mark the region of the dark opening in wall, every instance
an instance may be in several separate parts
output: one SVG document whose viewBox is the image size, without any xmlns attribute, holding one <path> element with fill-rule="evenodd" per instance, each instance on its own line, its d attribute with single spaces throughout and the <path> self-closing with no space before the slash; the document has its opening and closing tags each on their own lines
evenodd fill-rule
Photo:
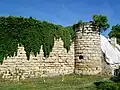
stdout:
<svg viewBox="0 0 120 90">
<path fill-rule="evenodd" d="M 80 54 L 79 59 L 83 59 L 83 56 L 81 55 Z"/>
<path fill-rule="evenodd" d="M 114 75 L 119 76 L 120 76 L 120 69 L 115 69 L 114 71 Z"/>
<path fill-rule="evenodd" d="M 96 70 L 98 70 L 98 67 L 96 67 Z"/>
</svg>

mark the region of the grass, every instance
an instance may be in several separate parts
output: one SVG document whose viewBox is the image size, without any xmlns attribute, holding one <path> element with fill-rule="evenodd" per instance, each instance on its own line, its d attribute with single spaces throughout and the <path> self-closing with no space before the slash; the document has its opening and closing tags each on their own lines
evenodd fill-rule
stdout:
<svg viewBox="0 0 120 90">
<path fill-rule="evenodd" d="M 101 76 L 87 76 L 71 75 L 68 75 L 64 76 L 64 77 L 64 81 L 62 76 L 51 77 L 47 78 L 42 79 L 44 78 L 31 79 L 23 80 L 18 82 L 14 81 L 2 81 L 1 79 L 0 84 L 0 90 L 96 90 L 95 87 L 95 85 L 93 83 L 96 81 L 100 81 L 105 79 L 109 79 L 110 78 L 103 76 L 105 77 Z"/>
</svg>

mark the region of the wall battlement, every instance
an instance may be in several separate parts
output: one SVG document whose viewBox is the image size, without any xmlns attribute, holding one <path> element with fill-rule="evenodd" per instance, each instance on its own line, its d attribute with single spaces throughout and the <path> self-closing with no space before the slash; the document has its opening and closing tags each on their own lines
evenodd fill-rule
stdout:
<svg viewBox="0 0 120 90">
<path fill-rule="evenodd" d="M 40 54 L 36 55 L 38 56 L 36 58 L 35 56 L 31 54 L 30 56 L 30 60 L 27 60 L 26 53 L 24 50 L 24 47 L 19 47 L 18 50 L 17 56 L 11 57 L 9 57 L 5 60 L 4 60 L 2 65 L 0 65 L 0 74 L 2 78 L 7 79 L 11 79 L 12 81 L 12 79 L 16 80 L 17 78 L 17 80 L 21 79 L 30 78 L 42 77 L 51 76 L 62 75 L 69 74 L 73 73 L 74 67 L 74 43 L 72 43 L 71 47 L 70 45 L 70 50 L 67 54 L 67 50 L 63 47 L 63 42 L 60 38 L 59 40 L 55 41 L 54 46 L 52 52 L 51 52 L 49 57 L 47 58 L 44 57 L 44 54 L 41 47 Z"/>
<path fill-rule="evenodd" d="M 37 57 L 31 54 L 30 59 L 31 60 L 27 60 L 26 53 L 25 55 L 24 47 L 19 47 L 17 56 L 11 57 L 9 57 L 5 60 L 4 60 L 2 65 L 0 65 L 0 76 L 5 79 L 17 80 L 21 79 L 37 77 L 52 76 L 69 74 L 73 73 L 87 75 L 95 75 L 100 74 L 102 70 L 101 65 L 102 56 L 100 44 L 100 37 L 99 33 L 100 33 L 97 29 L 95 30 L 91 23 L 87 23 L 82 27 L 78 27 L 76 30 L 76 37 L 75 42 L 71 44 L 69 52 L 67 54 L 67 50 L 63 47 L 63 41 L 60 39 L 55 41 L 54 46 L 51 53 L 50 52 L 50 56 L 47 58 L 44 57 L 42 49 L 40 50 L 40 54 L 37 55 Z"/>
</svg>

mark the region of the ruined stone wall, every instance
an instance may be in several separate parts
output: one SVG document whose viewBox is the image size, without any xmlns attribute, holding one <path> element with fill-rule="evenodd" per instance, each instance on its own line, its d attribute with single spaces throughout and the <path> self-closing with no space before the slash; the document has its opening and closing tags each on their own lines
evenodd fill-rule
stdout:
<svg viewBox="0 0 120 90">
<path fill-rule="evenodd" d="M 101 63 L 102 67 L 102 73 L 103 75 L 107 75 L 110 76 L 114 74 L 113 71 L 113 70 L 112 66 L 108 63 L 107 64 L 106 59 L 107 59 L 104 53 L 102 53 L 102 59 Z"/>
<path fill-rule="evenodd" d="M 99 31 L 98 31 L 96 27 L 95 31 L 93 25 L 90 24 L 92 23 L 85 23 L 83 27 L 80 27 L 76 29 L 76 33 L 75 48 L 75 73 L 85 75 L 95 75 L 100 74 L 102 70 L 101 65 L 101 59 L 102 61 L 101 54 L 100 39 Z"/>
<path fill-rule="evenodd" d="M 35 77 L 33 78 L 40 77 L 51 76 L 60 75 L 69 74 L 73 73 L 74 67 L 74 44 L 73 42 L 70 48 L 70 51 L 67 53 L 66 49 L 63 46 L 63 42 L 61 39 L 57 41 L 55 41 L 53 49 L 48 58 L 45 58 L 43 52 L 41 48 L 40 53 L 36 58 L 35 56 L 31 54 L 30 59 L 31 60 L 27 60 L 26 53 L 25 55 L 24 47 L 19 47 L 18 51 L 18 55 L 13 57 L 9 57 L 5 60 L 4 61 L 2 65 L 0 65 L 0 75 L 2 78 L 9 79 L 13 79 L 17 80 L 21 79 L 30 78 Z"/>
<path fill-rule="evenodd" d="M 20 79 L 30 78 L 34 77 L 34 78 L 38 77 L 53 76 L 60 75 L 64 75 L 73 73 L 85 75 L 95 75 L 107 72 L 109 68 L 107 68 L 107 64 L 103 61 L 102 60 L 102 53 L 100 43 L 100 37 L 99 33 L 100 33 L 97 28 L 94 29 L 93 25 L 90 23 L 88 23 L 76 29 L 76 37 L 75 42 L 71 44 L 70 49 L 70 50 L 67 54 L 67 50 L 63 47 L 63 41 L 60 39 L 55 41 L 54 46 L 50 55 L 48 58 L 45 58 L 43 52 L 41 48 L 40 52 L 37 56 L 36 58 L 31 52 L 30 60 L 27 60 L 26 53 L 25 55 L 24 47 L 19 47 L 17 56 L 11 57 L 9 57 L 5 60 L 4 61 L 2 65 L 0 65 L 0 75 L 2 78 L 9 79 L 19 80 Z"/>
</svg>

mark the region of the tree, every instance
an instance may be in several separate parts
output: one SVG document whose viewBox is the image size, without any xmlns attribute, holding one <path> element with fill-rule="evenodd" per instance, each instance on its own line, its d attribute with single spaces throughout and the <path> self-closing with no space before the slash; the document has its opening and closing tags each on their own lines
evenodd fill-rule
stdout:
<svg viewBox="0 0 120 90">
<path fill-rule="evenodd" d="M 100 32 L 107 30 L 110 26 L 108 23 L 108 19 L 107 16 L 99 15 L 93 15 L 93 19 L 92 17 L 93 21 L 92 20 L 93 24 L 93 25 L 98 27 Z M 84 21 L 83 23 L 81 19 L 78 23 L 73 25 L 73 30 L 76 30 L 74 29 L 84 25 Z M 95 28 L 95 30 L 96 30 L 96 29 Z"/>
<path fill-rule="evenodd" d="M 116 37 L 117 39 L 117 43 L 120 44 L 120 25 L 118 24 L 114 26 L 112 26 L 112 31 L 107 35 L 110 37 Z"/>
<path fill-rule="evenodd" d="M 39 54 L 41 46 L 43 46 L 43 48 L 44 56 L 47 57 L 49 56 L 50 52 L 52 52 L 52 49 L 54 45 L 54 41 L 55 37 L 57 39 L 61 38 L 63 40 L 64 44 L 64 48 L 66 48 L 67 52 L 70 48 L 71 42 L 71 38 L 72 40 L 74 36 L 73 36 L 74 34 L 71 29 L 72 28 L 67 28 L 60 25 L 58 25 L 45 21 L 36 20 L 36 19 L 32 17 L 26 18 L 19 16 L 21 17 L 13 16 L 7 16 L 9 17 L 2 16 L 4 17 L 0 17 L 0 62 L 2 63 L 4 59 L 5 58 L 17 55 L 18 44 L 24 46 L 26 53 L 27 58 L 29 61 L 30 57 L 30 53 L 32 52 L 36 57 L 38 53 Z"/>
<path fill-rule="evenodd" d="M 94 24 L 98 26 L 100 31 L 101 32 L 102 32 L 108 29 L 110 26 L 108 23 L 108 19 L 107 16 L 99 15 L 93 15 L 93 20 Z"/>
</svg>

